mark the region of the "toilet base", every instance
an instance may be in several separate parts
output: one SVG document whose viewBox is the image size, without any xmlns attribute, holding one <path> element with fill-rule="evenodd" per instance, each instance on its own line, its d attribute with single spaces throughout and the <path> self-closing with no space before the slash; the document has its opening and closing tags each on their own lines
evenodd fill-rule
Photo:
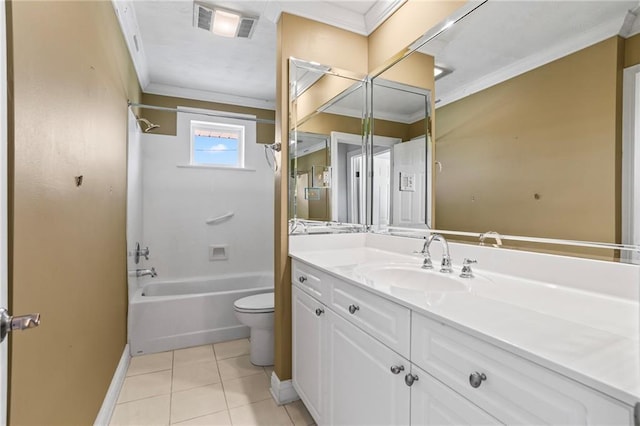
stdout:
<svg viewBox="0 0 640 426">
<path fill-rule="evenodd" d="M 274 364 L 274 336 L 273 329 L 261 329 L 253 326 L 250 331 L 251 332 L 250 339 L 250 359 L 251 363 L 257 366 L 270 366 Z"/>
</svg>

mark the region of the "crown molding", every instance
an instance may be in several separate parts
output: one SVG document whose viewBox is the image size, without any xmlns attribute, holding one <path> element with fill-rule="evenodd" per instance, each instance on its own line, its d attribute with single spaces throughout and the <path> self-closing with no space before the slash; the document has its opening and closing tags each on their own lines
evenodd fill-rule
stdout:
<svg viewBox="0 0 640 426">
<path fill-rule="evenodd" d="M 378 27 L 406 2 L 408 0 L 380 0 L 372 6 L 372 7 L 365 15 L 365 29 L 368 36 L 375 31 Z"/>
<path fill-rule="evenodd" d="M 148 62 L 144 50 L 142 39 L 138 25 L 138 23 L 133 5 L 133 1 L 129 0 L 112 0 L 112 4 L 126 44 L 135 69 L 139 84 L 143 90 L 147 87 L 150 81 Z"/>
<path fill-rule="evenodd" d="M 583 49 L 611 37 L 618 35 L 623 23 L 621 19 L 616 18 L 603 23 L 586 32 L 564 42 L 522 59 L 487 75 L 461 86 L 454 90 L 442 95 L 436 93 L 436 109 L 505 81 Z"/>
<path fill-rule="evenodd" d="M 186 88 L 163 84 L 155 83 L 149 83 L 143 91 L 143 93 L 183 98 L 224 104 L 271 110 L 275 110 L 275 102 L 273 101 L 246 97 L 210 91 Z"/>
</svg>

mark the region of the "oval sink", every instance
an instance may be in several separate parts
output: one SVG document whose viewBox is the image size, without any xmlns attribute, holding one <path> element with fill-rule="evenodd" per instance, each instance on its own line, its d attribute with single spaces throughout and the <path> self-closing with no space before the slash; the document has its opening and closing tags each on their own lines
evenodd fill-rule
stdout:
<svg viewBox="0 0 640 426">
<path fill-rule="evenodd" d="M 430 292 L 468 291 L 468 286 L 463 282 L 456 275 L 441 273 L 435 270 L 428 270 L 422 269 L 420 265 L 406 264 L 386 264 L 382 265 L 367 265 L 356 267 L 354 273 L 366 281 L 369 285 L 376 286 L 388 286 L 400 288 Z"/>
</svg>

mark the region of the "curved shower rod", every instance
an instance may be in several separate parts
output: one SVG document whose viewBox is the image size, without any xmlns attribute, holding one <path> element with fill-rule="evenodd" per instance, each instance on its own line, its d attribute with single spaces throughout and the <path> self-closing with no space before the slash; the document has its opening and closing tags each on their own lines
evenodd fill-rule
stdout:
<svg viewBox="0 0 640 426">
<path fill-rule="evenodd" d="M 210 116 L 222 118 L 237 119 L 249 121 L 253 121 L 257 123 L 270 124 L 275 124 L 275 120 L 268 119 L 264 119 L 252 117 L 240 117 L 236 115 L 219 113 L 211 112 L 203 112 L 183 109 L 167 107 L 158 106 L 132 102 L 128 100 L 128 107 L 138 107 L 146 109 L 158 110 L 163 111 L 180 113 L 190 113 L 194 114 Z"/>
</svg>

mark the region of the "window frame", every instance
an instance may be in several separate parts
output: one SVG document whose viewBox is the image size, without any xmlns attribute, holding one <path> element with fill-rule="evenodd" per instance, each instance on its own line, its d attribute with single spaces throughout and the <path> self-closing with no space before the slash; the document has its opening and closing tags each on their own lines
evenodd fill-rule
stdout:
<svg viewBox="0 0 640 426">
<path fill-rule="evenodd" d="M 190 131 L 189 165 L 196 167 L 224 168 L 231 169 L 245 169 L 245 154 L 246 132 L 246 126 L 242 124 L 233 124 L 209 121 L 195 120 L 191 118 L 189 127 Z M 195 140 L 196 136 L 195 133 L 197 129 L 212 130 L 238 131 L 240 136 L 238 140 L 236 164 L 212 163 L 203 163 L 194 161 L 194 157 Z"/>
</svg>

